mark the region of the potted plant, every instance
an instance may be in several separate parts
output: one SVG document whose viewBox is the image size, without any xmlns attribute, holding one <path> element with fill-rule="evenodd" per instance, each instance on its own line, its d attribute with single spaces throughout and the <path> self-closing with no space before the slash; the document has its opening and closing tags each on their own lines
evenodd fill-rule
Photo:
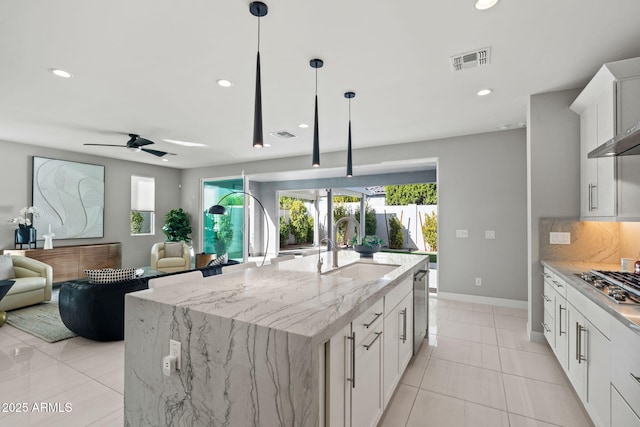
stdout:
<svg viewBox="0 0 640 427">
<path fill-rule="evenodd" d="M 183 241 L 188 244 L 190 243 L 191 239 L 189 235 L 192 231 L 188 215 L 182 208 L 174 209 L 165 215 L 165 224 L 162 228 L 169 242 L 176 242 Z"/>
<path fill-rule="evenodd" d="M 354 250 L 359 253 L 361 257 L 366 258 L 374 257 L 373 256 L 374 253 L 379 251 L 384 244 L 384 240 L 376 235 L 366 235 L 362 240 L 362 244 L 357 244 L 357 237 L 354 236 L 351 240 Z"/>
</svg>

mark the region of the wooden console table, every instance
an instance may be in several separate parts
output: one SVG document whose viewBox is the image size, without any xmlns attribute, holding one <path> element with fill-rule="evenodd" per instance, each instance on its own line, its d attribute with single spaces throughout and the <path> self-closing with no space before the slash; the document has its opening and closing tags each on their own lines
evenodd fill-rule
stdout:
<svg viewBox="0 0 640 427">
<path fill-rule="evenodd" d="M 80 279 L 86 277 L 84 273 L 84 269 L 121 268 L 122 262 L 122 252 L 121 243 L 107 243 L 105 244 L 100 244 L 56 247 L 52 249 L 17 249 L 3 250 L 3 255 L 8 253 L 33 258 L 52 266 L 54 283 Z"/>
</svg>

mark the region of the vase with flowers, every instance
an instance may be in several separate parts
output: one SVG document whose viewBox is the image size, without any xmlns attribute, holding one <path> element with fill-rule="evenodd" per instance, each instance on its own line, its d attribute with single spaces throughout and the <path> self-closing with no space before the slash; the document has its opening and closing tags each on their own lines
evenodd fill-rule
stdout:
<svg viewBox="0 0 640 427">
<path fill-rule="evenodd" d="M 15 237 L 14 242 L 16 246 L 19 244 L 21 248 L 24 243 L 31 247 L 32 242 L 35 248 L 37 237 L 36 229 L 33 226 L 33 219 L 39 217 L 39 212 L 35 206 L 31 206 L 29 207 L 23 207 L 20 211 L 20 216 L 9 219 L 10 223 L 18 224 L 18 227 L 15 231 Z"/>
</svg>

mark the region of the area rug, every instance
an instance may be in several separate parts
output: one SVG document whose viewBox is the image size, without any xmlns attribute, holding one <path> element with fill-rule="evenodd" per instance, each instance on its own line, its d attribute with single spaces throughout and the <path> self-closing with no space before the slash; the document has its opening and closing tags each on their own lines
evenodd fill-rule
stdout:
<svg viewBox="0 0 640 427">
<path fill-rule="evenodd" d="M 20 309 L 7 311 L 7 323 L 17 328 L 46 341 L 51 343 L 78 336 L 65 327 L 60 317 L 57 301 L 46 302 Z"/>
</svg>

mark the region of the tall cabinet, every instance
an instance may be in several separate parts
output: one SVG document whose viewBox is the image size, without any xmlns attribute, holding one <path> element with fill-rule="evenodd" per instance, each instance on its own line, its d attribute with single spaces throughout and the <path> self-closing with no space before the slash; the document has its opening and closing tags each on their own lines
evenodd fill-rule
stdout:
<svg viewBox="0 0 640 427">
<path fill-rule="evenodd" d="M 588 159 L 588 153 L 615 136 L 623 132 L 640 121 L 640 57 L 606 64 L 601 68 L 569 108 L 580 115 L 581 161 L 580 181 L 581 217 L 588 220 L 640 220 L 640 186 L 634 183 L 640 182 L 640 156 L 626 156 Z"/>
</svg>

